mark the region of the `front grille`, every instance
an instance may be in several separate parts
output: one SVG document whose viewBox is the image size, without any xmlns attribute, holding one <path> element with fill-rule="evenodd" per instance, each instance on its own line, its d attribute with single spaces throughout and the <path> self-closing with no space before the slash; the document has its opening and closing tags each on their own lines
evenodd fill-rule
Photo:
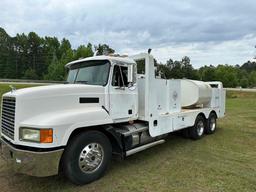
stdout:
<svg viewBox="0 0 256 192">
<path fill-rule="evenodd" d="M 15 98 L 8 97 L 4 97 L 3 99 L 2 106 L 2 123 L 1 121 L 2 129 L 2 134 L 6 135 L 7 136 L 12 139 L 14 139 L 14 134 L 15 116 L 15 102 L 16 104 Z"/>
</svg>

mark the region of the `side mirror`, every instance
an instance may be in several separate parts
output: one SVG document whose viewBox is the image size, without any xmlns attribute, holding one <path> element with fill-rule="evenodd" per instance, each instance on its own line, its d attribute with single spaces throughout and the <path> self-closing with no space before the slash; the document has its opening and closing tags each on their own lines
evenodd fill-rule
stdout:
<svg viewBox="0 0 256 192">
<path fill-rule="evenodd" d="M 132 83 L 133 81 L 133 76 L 134 78 L 133 71 L 134 73 L 133 69 L 134 71 L 133 65 L 128 65 L 128 83 Z"/>
</svg>

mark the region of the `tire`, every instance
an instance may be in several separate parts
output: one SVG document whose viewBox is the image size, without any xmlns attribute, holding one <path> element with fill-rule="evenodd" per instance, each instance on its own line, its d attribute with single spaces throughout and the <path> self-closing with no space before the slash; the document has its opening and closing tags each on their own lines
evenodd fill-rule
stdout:
<svg viewBox="0 0 256 192">
<path fill-rule="evenodd" d="M 206 122 L 204 117 L 200 115 L 198 115 L 195 121 L 195 122 L 194 126 L 189 128 L 189 135 L 191 139 L 196 140 L 197 140 L 203 137 L 204 132 L 206 127 Z"/>
<path fill-rule="evenodd" d="M 209 117 L 207 121 L 207 126 L 205 130 L 205 133 L 208 134 L 212 134 L 216 131 L 217 125 L 217 117 L 215 113 L 210 113 Z"/>
<path fill-rule="evenodd" d="M 64 152 L 62 162 L 62 166 L 64 175 L 74 184 L 81 185 L 89 183 L 98 179 L 102 177 L 106 171 L 110 163 L 112 155 L 112 149 L 111 144 L 108 138 L 102 133 L 98 131 L 86 131 L 74 137 L 68 145 Z"/>
</svg>

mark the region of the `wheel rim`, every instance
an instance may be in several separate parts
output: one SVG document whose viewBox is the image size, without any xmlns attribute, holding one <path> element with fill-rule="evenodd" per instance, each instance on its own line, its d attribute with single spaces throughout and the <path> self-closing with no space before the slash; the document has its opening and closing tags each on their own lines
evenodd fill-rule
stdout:
<svg viewBox="0 0 256 192">
<path fill-rule="evenodd" d="M 199 121 L 197 125 L 197 132 L 198 136 L 202 136 L 204 131 L 204 122 L 203 121 Z"/>
<path fill-rule="evenodd" d="M 87 145 L 86 145 L 81 152 L 79 158 L 79 168 L 85 173 L 92 173 L 96 171 L 101 165 L 103 161 L 104 157 L 104 151 L 102 146 L 98 143 L 91 143 Z"/>
<path fill-rule="evenodd" d="M 215 130 L 216 126 L 216 120 L 213 116 L 210 120 L 210 130 L 213 131 Z"/>
</svg>

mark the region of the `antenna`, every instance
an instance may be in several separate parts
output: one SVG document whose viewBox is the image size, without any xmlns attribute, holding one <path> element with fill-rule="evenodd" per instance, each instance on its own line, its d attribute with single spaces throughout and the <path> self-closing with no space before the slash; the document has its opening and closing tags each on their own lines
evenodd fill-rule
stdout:
<svg viewBox="0 0 256 192">
<path fill-rule="evenodd" d="M 92 56 L 97 56 L 98 50 L 95 50 L 94 55 Z"/>
<path fill-rule="evenodd" d="M 256 53 L 253 59 L 255 59 L 256 61 Z M 256 45 L 254 47 L 256 50 Z"/>
</svg>

